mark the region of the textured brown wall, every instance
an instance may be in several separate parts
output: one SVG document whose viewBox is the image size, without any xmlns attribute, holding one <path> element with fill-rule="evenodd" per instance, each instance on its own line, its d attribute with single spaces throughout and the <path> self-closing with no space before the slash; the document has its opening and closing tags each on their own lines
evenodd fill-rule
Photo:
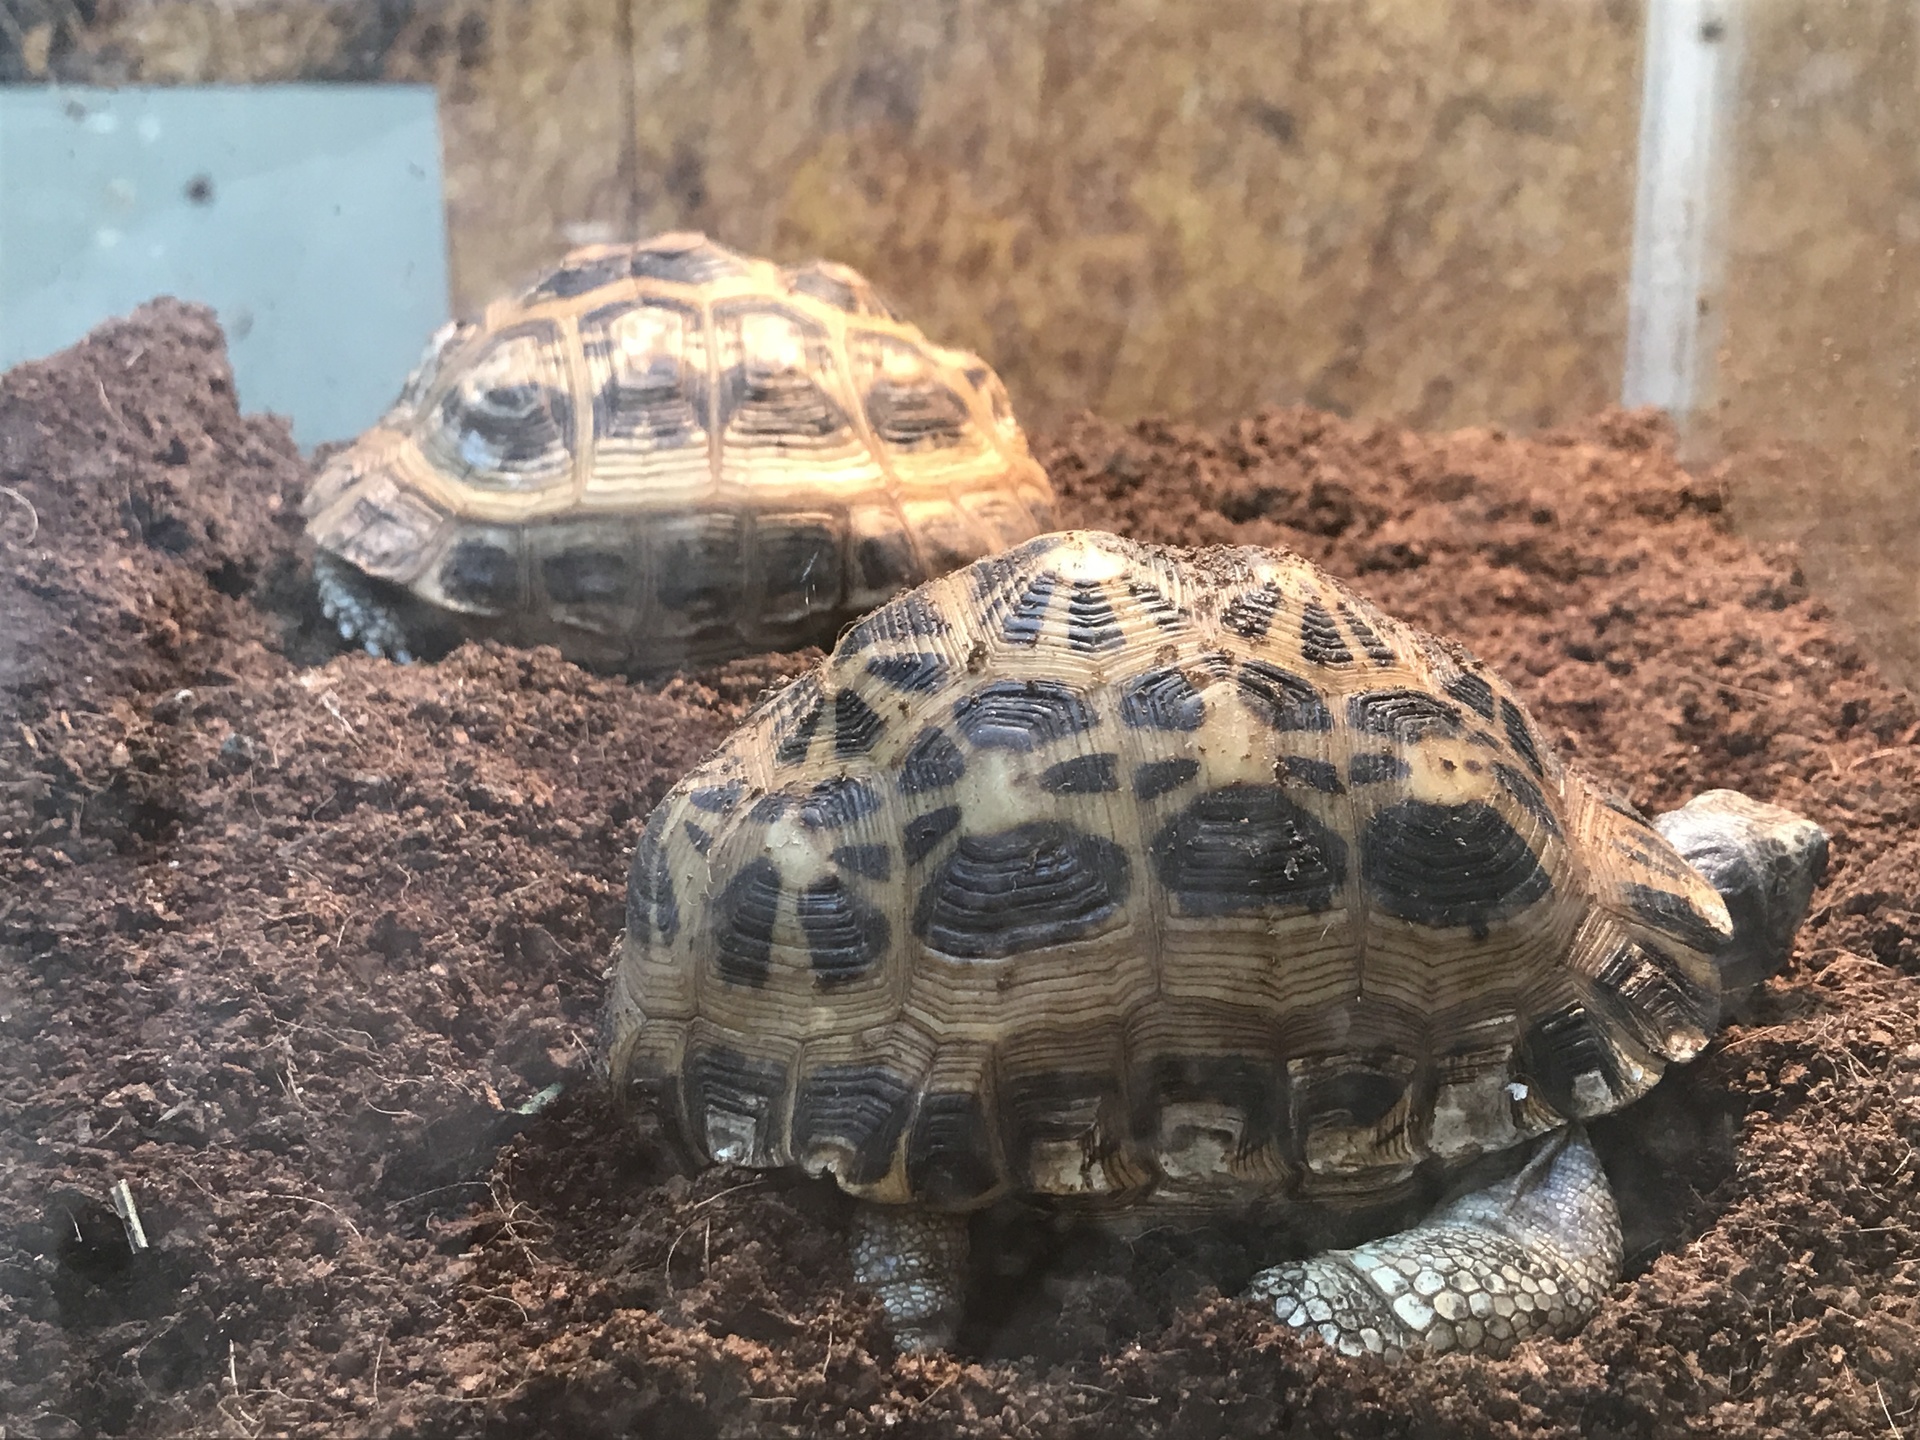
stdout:
<svg viewBox="0 0 1920 1440">
<path fill-rule="evenodd" d="M 369 77 L 429 81 L 441 89 L 455 301 L 464 309 L 526 279 L 576 241 L 687 225 L 781 259 L 825 253 L 865 269 L 934 335 L 983 350 L 1002 368 L 1023 414 L 1041 422 L 1076 408 L 1220 418 L 1291 400 L 1433 424 L 1553 421 L 1604 405 L 1618 389 L 1638 91 L 1639 5 L 1621 0 L 953 0 L 882 4 L 851 0 L 386 0 L 106 0 L 93 26 L 57 40 L 42 68 L 156 81 Z"/>
</svg>

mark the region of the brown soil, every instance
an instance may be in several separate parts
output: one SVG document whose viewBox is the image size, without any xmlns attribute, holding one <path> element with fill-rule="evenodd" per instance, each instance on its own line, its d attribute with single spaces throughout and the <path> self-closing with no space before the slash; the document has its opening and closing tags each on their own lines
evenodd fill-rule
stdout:
<svg viewBox="0 0 1920 1440">
<path fill-rule="evenodd" d="M 1263 1259 L 1254 1236 L 1156 1236 L 1127 1249 L 1017 1215 L 990 1217 L 966 1356 L 896 1357 L 843 1261 L 844 1208 L 820 1186 L 726 1170 L 680 1178 L 614 1123 L 589 1070 L 604 962 L 618 930 L 626 855 L 651 804 L 796 660 L 777 658 L 652 687 L 586 675 L 548 653 L 470 647 L 431 667 L 337 655 L 301 607 L 292 504 L 309 472 L 279 421 L 238 416 L 220 335 L 205 312 L 162 301 L 0 384 L 0 1434 L 1167 1435 L 1807 1436 L 1906 1433 L 1920 1404 L 1920 877 L 1914 823 L 1920 706 L 1884 681 L 1782 551 L 1746 545 L 1724 523 L 1725 479 L 1681 472 L 1656 421 L 1618 412 L 1526 441 L 1486 430 L 1431 436 L 1277 411 L 1217 431 L 1078 421 L 1041 446 L 1071 521 L 1173 542 L 1250 541 L 1294 546 L 1411 620 L 1460 638 L 1515 681 L 1565 749 L 1649 809 L 1725 784 L 1802 808 L 1834 831 L 1834 865 L 1791 968 L 1705 1058 L 1598 1133 L 1629 1224 L 1630 1273 L 1582 1335 L 1495 1363 L 1453 1359 L 1395 1370 L 1342 1363 L 1226 1295 Z M 109 1200 L 126 1181 L 151 1247 L 133 1254 Z"/>
</svg>

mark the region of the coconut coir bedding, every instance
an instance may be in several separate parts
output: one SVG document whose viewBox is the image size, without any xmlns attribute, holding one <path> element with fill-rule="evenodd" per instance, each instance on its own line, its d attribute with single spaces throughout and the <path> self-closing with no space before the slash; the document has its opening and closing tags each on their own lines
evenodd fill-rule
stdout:
<svg viewBox="0 0 1920 1440">
<path fill-rule="evenodd" d="M 586 675 L 549 653 L 468 647 L 429 667 L 337 654 L 302 598 L 294 504 L 309 472 L 279 420 L 239 415 L 220 334 L 205 311 L 162 301 L 0 381 L 0 1432 L 9 1437 L 111 1434 L 1260 1436 L 1775 1436 L 1911 1434 L 1920 1422 L 1920 998 L 1914 827 L 1920 712 L 1807 591 L 1792 556 L 1735 539 L 1721 510 L 1729 475 L 1682 472 L 1654 418 L 1618 412 L 1526 440 L 1487 430 L 1435 436 L 1281 410 L 1213 430 L 1078 421 L 1038 445 L 1063 495 L 1062 520 L 1169 542 L 1290 545 L 1420 625 L 1460 638 L 1517 684 L 1561 749 L 1651 811 L 1721 784 L 1801 808 L 1833 830 L 1835 860 L 1790 968 L 1704 1058 L 1595 1134 L 1623 1200 L 1630 1271 L 1582 1335 L 1494 1362 L 1452 1359 L 1394 1370 L 1340 1361 L 1229 1295 L 1269 1253 L 1229 1229 L 1114 1244 L 1015 1214 L 985 1218 L 966 1354 L 898 1357 L 844 1263 L 844 1203 L 820 1184 L 724 1170 L 683 1178 L 617 1124 L 591 1078 L 593 1031 L 630 848 L 650 805 L 801 659 L 768 659 L 648 686 Z M 109 1198 L 125 1180 L 150 1243 L 134 1254 Z"/>
</svg>

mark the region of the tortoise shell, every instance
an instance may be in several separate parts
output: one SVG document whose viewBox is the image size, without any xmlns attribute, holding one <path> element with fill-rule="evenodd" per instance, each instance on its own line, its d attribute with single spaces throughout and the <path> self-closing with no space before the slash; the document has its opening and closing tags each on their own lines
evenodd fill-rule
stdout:
<svg viewBox="0 0 1920 1440">
<path fill-rule="evenodd" d="M 1211 1206 L 1258 1197 L 1360 1200 L 1385 1194 L 1427 1160 L 1452 1165 L 1628 1103 L 1704 1045 L 1718 1018 L 1712 956 L 1730 932 L 1723 900 L 1639 814 L 1559 762 L 1510 688 L 1462 649 L 1392 619 L 1299 556 L 1256 548 L 1178 551 L 1077 531 L 1044 537 L 917 589 L 858 623 L 822 664 L 767 703 L 659 805 L 636 848 L 608 1018 L 611 1077 L 629 1103 L 643 1097 L 706 1160 L 826 1172 L 859 1197 L 964 1210 L 1006 1193 Z"/>
<path fill-rule="evenodd" d="M 580 660 L 641 670 L 816 643 L 896 592 L 1049 528 L 1053 497 L 995 373 L 976 355 L 931 344 L 850 268 L 824 261 L 785 269 L 688 234 L 576 250 L 523 296 L 490 305 L 481 322 L 444 328 L 388 415 L 324 468 L 304 502 L 308 530 L 335 584 L 342 573 L 383 608 L 403 613 L 406 634 L 488 635 L 518 643 L 553 643 Z"/>
</svg>

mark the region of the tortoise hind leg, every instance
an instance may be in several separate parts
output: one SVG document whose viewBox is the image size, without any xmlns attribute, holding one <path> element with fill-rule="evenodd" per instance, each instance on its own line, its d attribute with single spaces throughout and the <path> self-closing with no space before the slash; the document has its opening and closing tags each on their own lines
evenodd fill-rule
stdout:
<svg viewBox="0 0 1920 1440">
<path fill-rule="evenodd" d="M 1550 1138 L 1519 1173 L 1448 1203 L 1418 1226 L 1348 1250 L 1331 1251 L 1262 1271 L 1249 1286 L 1248 1297 L 1272 1304 L 1282 1322 L 1315 1331 L 1345 1354 L 1396 1358 L 1417 1347 L 1432 1353 L 1454 1350 L 1498 1357 L 1526 1338 L 1569 1334 L 1583 1324 L 1621 1271 L 1622 1246 L 1618 1213 L 1603 1171 L 1583 1131 L 1574 1126 Z"/>
<path fill-rule="evenodd" d="M 969 1218 L 964 1214 L 949 1214 L 907 1206 L 864 1202 L 857 1204 L 852 1241 L 852 1261 L 857 1282 L 879 1298 L 898 1347 L 905 1350 L 949 1349 L 954 1343 L 964 1301 Z"/>
</svg>

